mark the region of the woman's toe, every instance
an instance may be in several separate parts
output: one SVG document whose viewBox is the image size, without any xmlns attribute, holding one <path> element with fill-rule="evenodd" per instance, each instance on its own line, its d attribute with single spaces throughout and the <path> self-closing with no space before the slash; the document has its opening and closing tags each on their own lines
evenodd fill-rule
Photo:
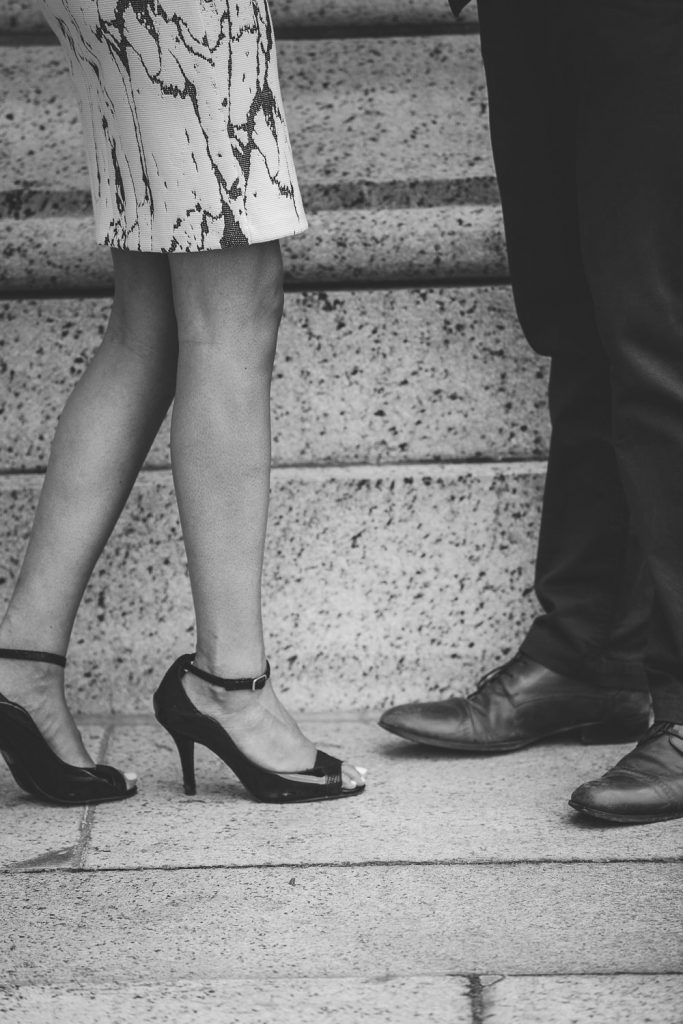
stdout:
<svg viewBox="0 0 683 1024">
<path fill-rule="evenodd" d="M 342 780 L 343 788 L 347 790 L 352 790 L 358 788 L 362 788 L 366 785 L 363 776 L 355 766 L 344 763 L 342 769 Z"/>
</svg>

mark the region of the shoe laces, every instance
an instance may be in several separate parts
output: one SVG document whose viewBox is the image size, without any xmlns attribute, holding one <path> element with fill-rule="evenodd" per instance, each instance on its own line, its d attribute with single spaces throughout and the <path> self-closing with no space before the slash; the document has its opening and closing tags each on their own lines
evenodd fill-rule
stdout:
<svg viewBox="0 0 683 1024">
<path fill-rule="evenodd" d="M 467 695 L 468 699 L 478 696 L 482 691 L 493 683 L 498 682 L 502 683 L 505 677 L 510 675 L 513 668 L 525 657 L 521 652 L 517 652 L 513 657 L 503 664 L 496 667 L 481 678 L 476 685 L 475 689 Z"/>
<path fill-rule="evenodd" d="M 666 734 L 671 733 L 680 739 L 683 739 L 683 728 L 677 723 L 662 720 L 654 722 L 638 742 L 637 747 L 641 747 Z"/>
</svg>

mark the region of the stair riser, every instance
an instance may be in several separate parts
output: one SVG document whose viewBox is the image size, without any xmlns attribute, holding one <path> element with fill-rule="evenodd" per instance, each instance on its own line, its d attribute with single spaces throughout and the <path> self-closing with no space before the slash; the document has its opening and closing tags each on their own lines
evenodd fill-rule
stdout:
<svg viewBox="0 0 683 1024">
<path fill-rule="evenodd" d="M 277 678 L 294 706 L 315 710 L 336 707 L 373 706 L 454 689 L 468 691 L 479 672 L 516 647 L 532 615 L 531 580 L 543 465 L 525 463 L 511 466 L 317 469 L 274 471 L 264 591 L 267 644 Z M 193 646 L 193 623 L 180 534 L 169 472 L 144 473 L 88 589 L 70 656 L 71 700 L 77 711 L 149 711 L 149 695 L 167 661 Z M 0 600 L 5 601 L 30 524 L 40 479 L 32 477 L 3 477 L 0 492 Z"/>
<path fill-rule="evenodd" d="M 283 41 L 278 49 L 281 84 L 298 175 L 309 212 L 347 207 L 421 206 L 485 200 L 496 196 L 488 130 L 486 90 L 477 37 L 461 37 Z M 4 48 L 0 71 L 0 121 L 3 126 L 0 171 L 0 211 L 16 216 L 37 209 L 54 214 L 88 209 L 89 184 L 76 98 L 61 49 L 56 46 Z"/>
<path fill-rule="evenodd" d="M 299 284 L 400 281 L 429 282 L 505 276 L 507 269 L 488 134 L 486 92 L 477 38 L 459 36 L 347 40 L 283 41 L 279 51 L 282 83 L 299 176 L 312 228 L 303 237 L 285 241 L 288 281 Z M 61 50 L 51 46 L 5 49 L 0 76 L 0 119 L 5 123 L 0 198 L 4 261 L 0 274 L 0 292 L 86 290 L 111 288 L 110 253 L 94 245 L 80 124 Z"/>
<path fill-rule="evenodd" d="M 535 357 L 520 334 L 509 289 L 503 287 L 292 293 L 287 295 L 273 382 L 274 464 L 402 462 L 543 457 L 547 448 L 546 362 Z M 0 471 L 36 470 L 45 466 L 58 414 L 104 331 L 111 303 L 109 299 L 16 300 L 0 304 L 0 363 L 7 367 L 0 390 L 3 429 L 0 447 Z M 169 465 L 168 430 L 166 425 L 147 462 L 156 467 Z"/>
<path fill-rule="evenodd" d="M 310 229 L 302 236 L 284 240 L 285 278 L 292 287 L 326 287 L 334 285 L 401 283 L 430 284 L 507 277 L 507 265 L 501 213 L 497 206 L 451 207 L 446 208 L 326 211 L 309 216 Z M 110 250 L 94 243 L 94 230 L 91 217 L 43 217 L 24 220 L 0 220 L 0 233 L 3 239 L 3 261 L 0 265 L 0 295 L 34 292 L 57 294 L 65 292 L 111 290 L 113 283 Z"/>
<path fill-rule="evenodd" d="M 276 30 L 282 32 L 329 30 L 348 31 L 350 26 L 361 29 L 400 27 L 403 23 L 446 28 L 456 24 L 444 0 L 339 0 L 333 5 L 323 0 L 276 0 L 272 5 L 272 14 Z M 0 31 L 18 32 L 45 31 L 47 27 L 40 13 L 36 0 L 0 0 Z M 472 4 L 457 21 L 466 28 L 476 27 L 476 6 Z"/>
</svg>

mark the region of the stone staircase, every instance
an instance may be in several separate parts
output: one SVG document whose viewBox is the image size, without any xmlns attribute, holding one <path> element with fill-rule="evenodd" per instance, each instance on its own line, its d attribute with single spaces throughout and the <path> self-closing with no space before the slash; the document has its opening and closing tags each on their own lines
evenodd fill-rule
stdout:
<svg viewBox="0 0 683 1024">
<path fill-rule="evenodd" d="M 87 593 L 71 657 L 70 698 L 97 759 L 137 769 L 141 793 L 123 804 L 85 808 L 45 807 L 21 796 L 7 772 L 0 772 L 0 1024 L 222 1023 L 241 1024 L 434 1024 L 680 1024 L 683 984 L 679 905 L 683 896 L 680 822 L 613 830 L 578 821 L 565 804 L 574 785 L 605 770 L 626 748 L 580 748 L 568 740 L 486 760 L 412 747 L 376 728 L 372 708 L 411 697 L 469 688 L 476 674 L 513 650 L 533 611 L 532 567 L 547 440 L 544 364 L 529 353 L 517 327 L 506 277 L 504 243 L 486 126 L 486 99 L 473 11 L 455 23 L 444 0 L 272 0 L 288 118 L 311 229 L 286 244 L 287 302 L 275 374 L 273 499 L 265 585 L 268 646 L 279 682 L 317 744 L 369 767 L 369 791 L 359 800 L 289 807 L 254 804 L 216 758 L 198 751 L 198 797 L 183 797 L 174 745 L 151 718 L 149 695 L 161 665 L 192 645 L 192 614 L 170 478 L 167 433 L 163 431 Z M 80 129 L 59 51 L 29 0 L 0 0 L 0 418 L 0 588 L 7 593 L 29 526 L 58 411 L 104 329 L 112 286 L 108 252 L 94 247 Z"/>
<path fill-rule="evenodd" d="M 455 22 L 445 0 L 347 0 L 331 6 L 319 0 L 290 0 L 272 5 L 278 33 L 282 88 L 311 230 L 284 244 L 288 294 L 274 381 L 274 474 L 265 586 L 268 647 L 280 684 L 298 708 L 373 707 L 420 695 L 468 688 L 478 672 L 513 649 L 532 612 L 532 565 L 547 432 L 544 406 L 545 366 L 529 354 L 516 323 L 508 287 L 499 206 L 488 141 L 486 97 L 473 12 Z M 6 594 L 26 537 L 59 409 L 104 329 L 112 286 L 109 252 L 93 244 L 90 203 L 78 116 L 61 53 L 29 0 L 1 0 L 0 118 L 1 317 L 0 588 Z M 77 628 L 72 657 L 71 700 L 83 712 L 146 711 L 159 665 L 192 645 L 192 617 L 164 430 L 91 584 Z"/>
</svg>

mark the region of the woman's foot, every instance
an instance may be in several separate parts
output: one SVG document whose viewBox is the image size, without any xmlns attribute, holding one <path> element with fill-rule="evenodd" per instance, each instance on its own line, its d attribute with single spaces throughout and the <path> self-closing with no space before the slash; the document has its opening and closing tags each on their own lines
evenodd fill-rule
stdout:
<svg viewBox="0 0 683 1024">
<path fill-rule="evenodd" d="M 220 723 L 243 754 L 259 766 L 274 772 L 298 772 L 313 768 L 316 758 L 316 747 L 301 731 L 296 722 L 279 700 L 269 680 L 259 691 L 225 691 L 187 672 L 183 679 L 183 687 L 188 697 L 199 711 L 213 717 Z M 345 791 L 365 786 L 364 772 L 344 761 L 342 772 L 342 782 Z M 214 671 L 198 658 L 198 667 L 210 672 Z"/>
<path fill-rule="evenodd" d="M 94 763 L 84 745 L 81 735 L 67 706 L 64 690 L 64 670 L 56 665 L 40 662 L 3 659 L 0 663 L 0 694 L 7 700 L 19 705 L 28 712 L 37 728 L 54 753 L 68 765 L 85 768 L 94 767 Z M 134 773 L 124 772 L 129 790 L 135 786 L 137 779 Z"/>
</svg>

